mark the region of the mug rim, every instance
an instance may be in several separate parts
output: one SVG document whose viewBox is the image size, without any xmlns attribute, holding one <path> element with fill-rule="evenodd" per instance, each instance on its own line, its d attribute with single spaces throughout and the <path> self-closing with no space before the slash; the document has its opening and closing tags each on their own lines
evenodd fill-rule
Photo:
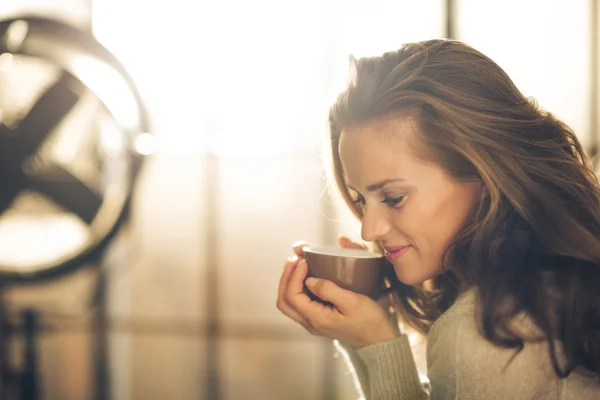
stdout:
<svg viewBox="0 0 600 400">
<path fill-rule="evenodd" d="M 320 246 L 307 246 L 303 247 L 304 253 L 309 253 L 322 256 L 335 257 L 349 258 L 358 259 L 378 259 L 383 258 L 383 256 L 375 254 L 367 250 L 361 249 L 354 249 L 344 248 L 333 246 L 324 245 Z"/>
</svg>

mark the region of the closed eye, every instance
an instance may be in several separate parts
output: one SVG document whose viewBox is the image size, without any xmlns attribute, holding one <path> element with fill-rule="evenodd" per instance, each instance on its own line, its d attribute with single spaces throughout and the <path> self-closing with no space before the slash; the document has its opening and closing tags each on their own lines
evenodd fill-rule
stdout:
<svg viewBox="0 0 600 400">
<path fill-rule="evenodd" d="M 387 197 L 382 200 L 382 203 L 384 203 L 391 207 L 397 207 L 403 203 L 406 197 L 407 196 L 401 196 L 397 197 Z"/>
<path fill-rule="evenodd" d="M 403 204 L 406 198 L 406 196 L 400 196 L 396 197 L 385 197 L 381 202 L 393 208 L 397 208 Z M 363 196 L 362 195 L 358 195 L 356 199 L 352 200 L 352 204 L 359 204 L 363 206 L 365 205 L 365 200 Z"/>
</svg>

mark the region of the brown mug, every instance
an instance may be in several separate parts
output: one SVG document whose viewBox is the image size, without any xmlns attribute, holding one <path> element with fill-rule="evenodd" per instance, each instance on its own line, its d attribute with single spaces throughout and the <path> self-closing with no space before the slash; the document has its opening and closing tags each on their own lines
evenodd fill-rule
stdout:
<svg viewBox="0 0 600 400">
<path fill-rule="evenodd" d="M 385 286 L 385 268 L 387 260 L 383 257 L 361 249 L 350 249 L 331 246 L 305 246 L 303 250 L 308 268 L 307 276 L 326 279 L 345 289 L 368 296 L 375 300 L 382 297 L 389 291 Z M 324 302 L 305 287 L 305 293 L 313 300 Z"/>
</svg>

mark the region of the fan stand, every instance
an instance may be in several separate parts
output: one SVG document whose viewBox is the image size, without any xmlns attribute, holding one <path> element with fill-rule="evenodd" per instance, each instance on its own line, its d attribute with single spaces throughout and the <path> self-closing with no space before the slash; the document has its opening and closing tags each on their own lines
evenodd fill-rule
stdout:
<svg viewBox="0 0 600 400">
<path fill-rule="evenodd" d="M 37 344 L 36 337 L 38 329 L 39 319 L 39 315 L 34 309 L 25 309 L 22 313 L 22 326 L 24 342 L 23 357 L 23 365 L 22 370 L 18 376 L 20 395 L 20 400 L 38 400 L 39 396 L 38 382 L 37 353 Z"/>
<path fill-rule="evenodd" d="M 20 311 L 18 321 L 11 321 L 6 312 L 3 296 L 3 288 L 0 288 L 0 398 L 10 400 L 39 400 L 42 390 L 39 369 L 40 350 L 39 337 L 42 332 L 52 334 L 52 326 L 44 324 L 41 312 L 32 308 L 26 308 Z M 100 270 L 96 282 L 96 288 L 91 306 L 93 310 L 93 316 L 90 322 L 92 335 L 91 346 L 91 359 L 93 375 L 91 391 L 93 395 L 92 400 L 107 400 L 111 399 L 110 390 L 109 357 L 108 352 L 108 324 L 106 308 L 106 296 L 107 282 L 106 275 Z M 21 365 L 18 369 L 11 365 L 9 344 L 15 335 L 21 335 L 23 342 Z"/>
<path fill-rule="evenodd" d="M 0 301 L 0 393 L 3 398 L 16 399 L 18 394 L 20 400 L 39 400 L 39 384 L 37 362 L 38 362 L 37 343 L 36 337 L 39 327 L 39 315 L 34 309 L 26 309 L 21 312 L 21 321 L 18 326 L 12 325 L 8 320 L 3 301 Z M 17 372 L 10 367 L 9 357 L 10 353 L 9 339 L 16 333 L 22 333 L 24 342 L 22 360 L 22 366 L 21 370 Z"/>
</svg>

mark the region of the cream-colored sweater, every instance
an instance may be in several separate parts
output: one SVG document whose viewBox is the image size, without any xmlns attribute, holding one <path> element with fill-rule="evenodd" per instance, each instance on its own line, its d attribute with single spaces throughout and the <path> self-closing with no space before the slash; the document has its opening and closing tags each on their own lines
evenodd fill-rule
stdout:
<svg viewBox="0 0 600 400">
<path fill-rule="evenodd" d="M 546 342 L 526 343 L 524 349 L 515 357 L 516 350 L 498 347 L 483 338 L 477 328 L 475 316 L 475 296 L 473 292 L 467 292 L 458 299 L 453 306 L 434 323 L 427 339 L 427 368 L 430 385 L 423 385 L 419 377 L 407 335 L 402 335 L 393 341 L 378 343 L 356 349 L 343 345 L 348 355 L 357 379 L 367 400 L 429 399 L 434 400 L 497 400 L 546 400 L 600 400 L 600 385 L 597 375 L 575 370 L 567 379 L 559 379 L 552 368 Z"/>
</svg>

